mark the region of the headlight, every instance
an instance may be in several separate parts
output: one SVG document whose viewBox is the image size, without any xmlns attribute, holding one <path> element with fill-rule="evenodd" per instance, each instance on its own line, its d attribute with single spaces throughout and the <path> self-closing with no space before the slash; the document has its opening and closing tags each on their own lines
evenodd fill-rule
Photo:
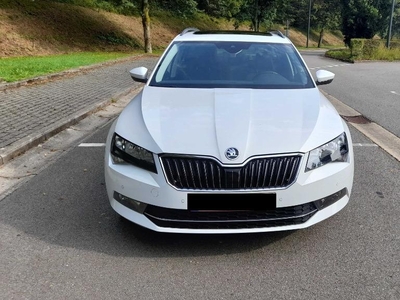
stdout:
<svg viewBox="0 0 400 300">
<path fill-rule="evenodd" d="M 310 151 L 308 159 L 306 168 L 305 172 L 315 169 L 331 162 L 346 162 L 348 157 L 348 153 L 349 151 L 347 138 L 345 133 L 342 133 L 341 135 L 326 144 L 319 147 L 311 151 Z"/>
<path fill-rule="evenodd" d="M 115 164 L 127 162 L 144 169 L 148 170 L 152 172 L 157 173 L 157 171 L 154 160 L 153 153 L 147 150 L 124 139 L 115 133 L 112 140 L 111 151 L 111 155 L 112 159 Z"/>
</svg>

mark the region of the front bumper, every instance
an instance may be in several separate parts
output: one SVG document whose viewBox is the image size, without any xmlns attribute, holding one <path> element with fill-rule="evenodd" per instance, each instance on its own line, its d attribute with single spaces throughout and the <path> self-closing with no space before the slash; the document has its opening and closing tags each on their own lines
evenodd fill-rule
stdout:
<svg viewBox="0 0 400 300">
<path fill-rule="evenodd" d="M 352 187 L 354 170 L 353 151 L 350 140 L 349 162 L 343 163 L 332 163 L 309 172 L 304 172 L 307 159 L 306 155 L 302 159 L 297 180 L 290 186 L 284 189 L 256 191 L 220 191 L 225 194 L 242 194 L 245 198 L 247 194 L 272 193 L 276 194 L 276 208 L 272 211 L 250 212 L 192 212 L 188 210 L 188 192 L 175 189 L 168 184 L 161 167 L 160 161 L 156 159 L 156 167 L 160 171 L 156 174 L 128 164 L 124 165 L 113 164 L 109 152 L 109 141 L 107 145 L 105 159 L 105 175 L 107 191 L 111 205 L 116 212 L 125 218 L 137 224 L 155 231 L 181 233 L 240 233 L 263 232 L 290 230 L 305 228 L 317 223 L 337 213 L 348 203 Z M 142 211 L 130 208 L 128 204 L 123 206 L 121 199 L 116 199 L 118 194 L 138 201 L 146 207 Z M 217 194 L 219 191 L 193 191 L 189 193 Z M 326 204 L 321 206 L 322 201 Z"/>
</svg>

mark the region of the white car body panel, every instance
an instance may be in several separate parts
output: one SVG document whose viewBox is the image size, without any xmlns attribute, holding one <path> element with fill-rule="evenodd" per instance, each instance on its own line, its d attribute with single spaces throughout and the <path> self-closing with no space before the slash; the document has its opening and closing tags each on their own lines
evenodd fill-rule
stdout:
<svg viewBox="0 0 400 300">
<path fill-rule="evenodd" d="M 272 232 L 280 231 L 295 230 L 307 228 L 328 218 L 340 211 L 346 206 L 349 200 L 349 196 L 346 196 L 330 206 L 330 210 L 323 210 L 315 215 L 314 217 L 301 225 L 259 228 L 241 229 L 221 229 L 193 230 L 174 228 L 160 227 L 151 222 L 151 221 L 142 214 L 137 213 L 127 208 L 114 200 L 111 201 L 112 208 L 122 216 L 129 220 L 134 220 L 139 225 L 158 232 L 170 233 L 195 234 L 228 234 L 249 233 Z"/>
<path fill-rule="evenodd" d="M 336 137 L 344 131 L 341 119 L 332 105 L 316 88 L 307 90 L 300 96 L 297 90 L 270 90 L 266 92 L 262 90 L 208 89 L 200 89 L 192 90 L 189 98 L 186 89 L 177 89 L 161 88 L 162 92 L 156 93 L 160 88 L 145 87 L 143 91 L 126 107 L 119 120 L 116 131 L 125 138 L 155 153 L 196 154 L 214 156 L 224 163 L 233 163 L 224 156 L 225 149 L 235 146 L 239 151 L 239 156 L 235 164 L 241 163 L 247 158 L 255 155 L 300 152 L 305 153 Z M 137 128 L 141 120 L 134 117 L 140 108 L 144 124 L 139 125 L 147 129 L 148 134 L 137 134 Z M 260 136 L 267 138 L 260 140 Z M 147 97 L 144 102 L 143 96 Z M 190 111 L 194 109 L 195 113 Z"/>
<path fill-rule="evenodd" d="M 318 88 L 294 89 L 175 88 L 149 86 L 153 73 L 144 88 L 126 107 L 111 127 L 106 143 L 105 162 L 105 175 L 107 191 L 112 208 L 123 217 L 149 229 L 162 232 L 189 233 L 249 233 L 299 229 L 311 226 L 337 213 L 348 203 L 351 194 L 354 171 L 352 140 L 347 126 L 333 106 L 320 92 Z M 270 227 L 225 229 L 198 229 L 167 227 L 159 227 L 147 217 L 123 205 L 114 198 L 114 192 L 146 204 L 158 207 L 180 210 L 188 210 L 188 193 L 214 194 L 220 192 L 227 194 L 276 194 L 276 209 L 300 205 L 322 199 L 343 189 L 347 191 L 346 195 L 326 208 L 318 211 L 308 220 L 302 224 Z M 295 182 L 289 186 L 275 189 L 231 190 L 180 190 L 168 184 L 159 155 L 168 154 L 212 157 L 225 166 L 240 166 L 254 157 L 288 155 L 302 155 Z M 157 174 L 131 164 L 114 164 L 110 154 L 113 133 L 153 153 Z M 348 161 L 331 163 L 307 172 L 305 171 L 309 152 L 338 137 L 345 131 L 347 137 L 349 150 Z M 225 34 L 211 36 L 218 41 L 241 41 L 283 43 L 290 44 L 289 40 L 279 37 L 260 37 L 255 35 L 243 36 Z M 208 35 L 200 35 L 188 34 L 183 37 L 179 36 L 174 41 L 208 41 L 212 38 Z M 229 160 L 225 155 L 225 151 L 232 146 L 239 150 L 239 156 L 234 160 Z"/>
</svg>

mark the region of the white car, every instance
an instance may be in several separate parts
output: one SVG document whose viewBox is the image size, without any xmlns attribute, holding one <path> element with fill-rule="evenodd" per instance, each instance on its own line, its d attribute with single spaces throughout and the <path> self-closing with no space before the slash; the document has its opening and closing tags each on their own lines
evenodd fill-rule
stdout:
<svg viewBox="0 0 400 300">
<path fill-rule="evenodd" d="M 348 203 L 352 188 L 354 168 L 352 143 L 348 127 L 331 104 L 320 92 L 316 85 L 330 83 L 335 76 L 331 72 L 319 70 L 314 81 L 302 58 L 292 43 L 279 32 L 263 33 L 239 32 L 204 32 L 191 28 L 185 30 L 171 42 L 150 76 L 144 67 L 134 69 L 130 72 L 133 79 L 145 83 L 143 90 L 131 101 L 112 125 L 108 136 L 105 157 L 105 173 L 107 192 L 112 208 L 121 216 L 144 227 L 161 232 L 188 233 L 243 233 L 291 230 L 309 227 L 337 213 Z"/>
</svg>

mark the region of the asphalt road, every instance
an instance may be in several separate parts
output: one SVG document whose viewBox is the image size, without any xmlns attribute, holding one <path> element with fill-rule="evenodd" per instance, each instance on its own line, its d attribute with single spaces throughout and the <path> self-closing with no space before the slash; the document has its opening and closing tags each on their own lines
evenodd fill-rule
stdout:
<svg viewBox="0 0 400 300">
<path fill-rule="evenodd" d="M 355 150 L 355 180 L 351 201 L 345 209 L 331 218 L 308 229 L 290 232 L 240 235 L 179 235 L 154 233 L 122 220 L 113 211 L 109 205 L 105 191 L 103 171 L 103 147 L 76 147 L 83 141 L 75 141 L 34 176 L 5 197 L 0 197 L 0 299 L 381 299 L 400 299 L 400 225 L 399 220 L 400 164 L 358 132 L 351 128 Z M 104 143 L 107 131 L 107 125 L 85 138 L 85 143 Z M 333 95 L 340 99 L 334 90 Z"/>
<path fill-rule="evenodd" d="M 140 228 L 119 218 L 110 207 L 105 192 L 102 162 L 104 147 L 87 148 L 73 147 L 40 173 L 0 202 L 0 289 L 3 299 L 379 299 L 400 299 L 399 275 L 400 229 L 398 219 L 400 208 L 398 204 L 400 169 L 399 163 L 377 147 L 370 146 L 371 142 L 353 130 L 353 141 L 368 146 L 355 148 L 356 160 L 355 184 L 351 201 L 343 211 L 322 223 L 302 231 L 264 234 L 213 236 L 158 234 Z M 107 128 L 103 128 L 85 141 L 91 143 L 104 142 Z"/>
<path fill-rule="evenodd" d="M 368 118 L 396 135 L 400 138 L 400 62 L 370 62 L 351 64 L 323 57 L 319 53 L 311 52 L 306 53 L 302 52 L 303 56 L 314 76 L 317 69 L 324 69 L 332 72 L 336 75 L 334 80 L 330 85 L 321 86 L 321 89 L 327 92 L 346 104 L 355 109 Z"/>
</svg>

